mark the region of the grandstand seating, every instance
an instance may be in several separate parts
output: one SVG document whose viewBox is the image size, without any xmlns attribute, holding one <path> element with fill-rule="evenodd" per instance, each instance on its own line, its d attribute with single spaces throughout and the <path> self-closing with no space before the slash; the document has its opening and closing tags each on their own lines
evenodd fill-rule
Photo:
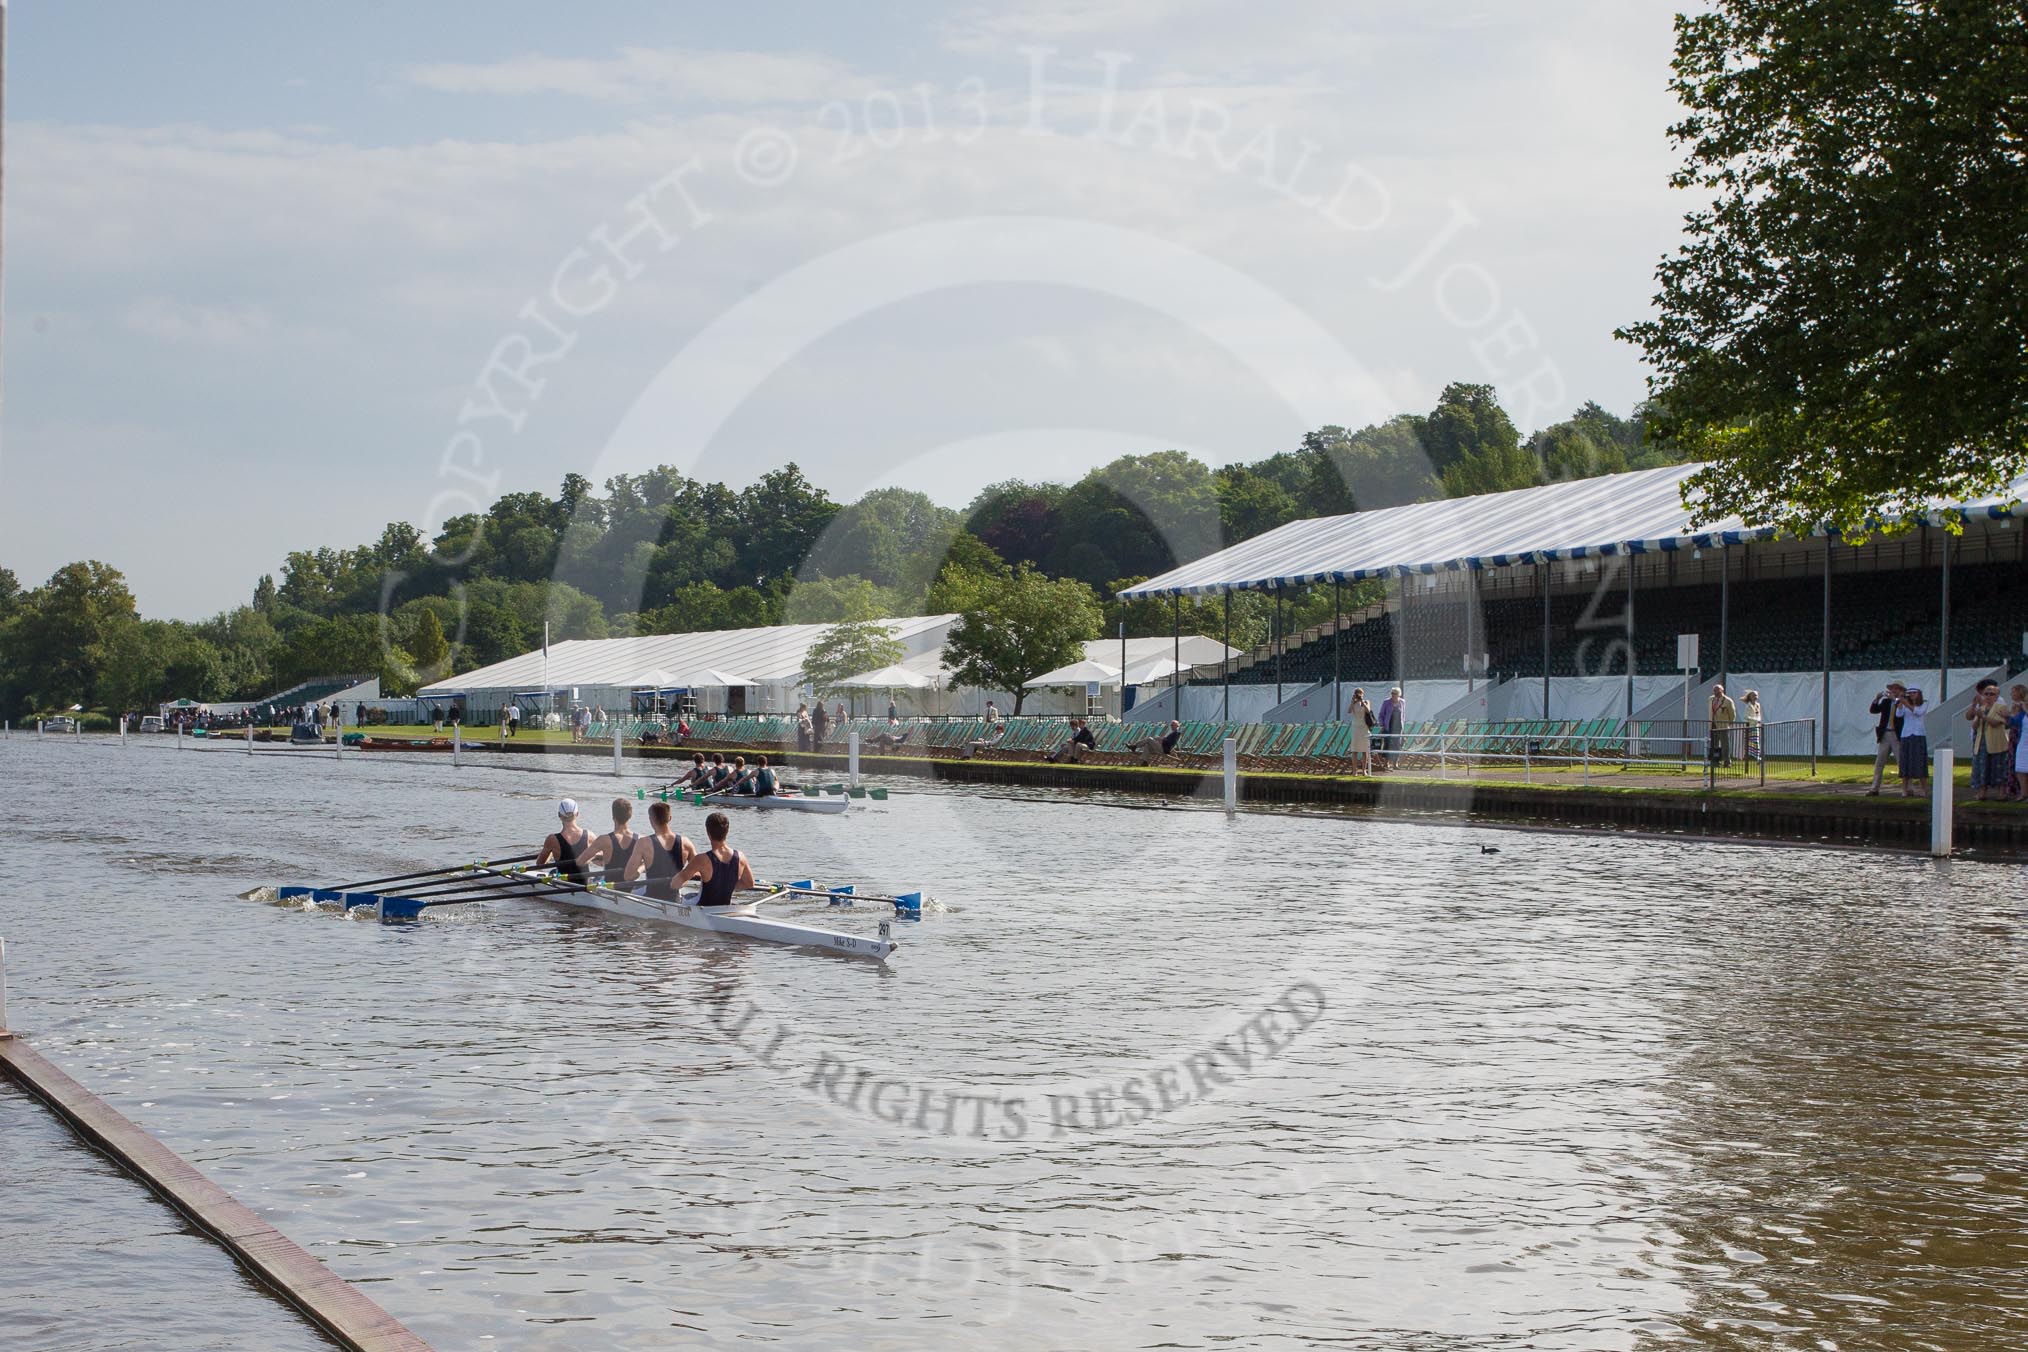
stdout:
<svg viewBox="0 0 2028 1352">
<path fill-rule="evenodd" d="M 338 693 L 352 688 L 370 679 L 371 675 L 343 675 L 308 680 L 254 702 L 253 708 L 265 714 L 275 710 L 319 703 Z"/>
<path fill-rule="evenodd" d="M 1837 670 L 1916 668 L 1936 663 L 1941 612 L 1941 582 L 1934 569 L 1833 573 L 1831 668 Z M 1807 576 L 1732 584 L 1726 658 L 1733 671 L 1814 670 L 1822 663 L 1822 578 Z M 1344 629 L 1339 671 L 1345 683 L 1459 677 L 1466 645 L 1465 608 L 1454 598 L 1445 603 L 1411 602 L 1404 646 L 1402 611 L 1390 610 Z M 1950 650 L 1952 665 L 1991 666 L 2020 655 L 2023 631 L 2028 631 L 2028 593 L 2017 564 L 1985 563 L 1953 569 Z M 1718 675 L 1721 589 L 1706 585 L 1638 590 L 1635 599 L 1636 671 L 1658 676 L 1675 672 L 1677 633 L 1701 633 L 1702 679 Z M 1584 592 L 1553 595 L 1550 610 L 1550 675 L 1569 676 L 1622 671 L 1615 645 L 1622 639 L 1620 598 Z M 1482 607 L 1482 645 L 1496 674 L 1539 678 L 1542 674 L 1542 607 L 1538 597 L 1492 599 Z M 1280 681 L 1292 690 L 1332 678 L 1334 637 L 1328 632 L 1289 650 L 1280 662 Z M 1235 685 L 1277 683 L 1277 664 L 1272 656 L 1232 672 Z M 1193 678 L 1194 685 L 1219 685 L 1222 678 L 1215 673 Z M 1397 670 L 1397 652 L 1406 646 L 1406 671 Z"/>
</svg>

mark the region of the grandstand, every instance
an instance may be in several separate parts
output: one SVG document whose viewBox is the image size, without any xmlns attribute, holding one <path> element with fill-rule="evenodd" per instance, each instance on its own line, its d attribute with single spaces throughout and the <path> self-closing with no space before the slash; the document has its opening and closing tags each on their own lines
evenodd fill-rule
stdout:
<svg viewBox="0 0 2028 1352">
<path fill-rule="evenodd" d="M 1410 697 L 1420 716 L 1438 716 L 1483 687 L 1506 688 L 1504 707 L 1521 708 L 1523 681 L 1533 716 L 1576 719 L 1605 711 L 1600 695 L 1618 681 L 1617 711 L 1627 717 L 1685 683 L 1677 664 L 1679 634 L 1698 635 L 1698 665 L 1690 684 L 1754 681 L 1781 688 L 1787 716 L 1817 718 L 1826 735 L 1856 741 L 1854 715 L 1832 707 L 1835 691 L 1903 673 L 1947 694 L 1989 671 L 2022 667 L 2028 634 L 2028 589 L 2021 586 L 2028 536 L 2016 519 L 2023 483 L 2006 496 L 1965 506 L 1962 536 L 1945 530 L 1940 507 L 1903 533 L 1854 546 L 1834 537 L 1783 538 L 1730 521 L 1690 530 L 1679 484 L 1697 466 L 1676 466 L 1560 485 L 1293 523 L 1128 589 L 1129 597 L 1384 580 L 1386 601 L 1223 666 L 1197 667 L 1182 694 L 1142 706 L 1141 716 L 1262 717 L 1272 721 L 1331 719 L 1353 685 L 1419 684 Z M 1297 701 L 1298 692 L 1321 690 L 1324 698 Z"/>
</svg>

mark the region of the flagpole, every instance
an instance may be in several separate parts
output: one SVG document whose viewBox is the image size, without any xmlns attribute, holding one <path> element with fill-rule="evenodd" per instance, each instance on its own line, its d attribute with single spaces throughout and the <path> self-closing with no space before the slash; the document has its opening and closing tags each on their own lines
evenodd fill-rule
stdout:
<svg viewBox="0 0 2028 1352">
<path fill-rule="evenodd" d="M 543 697 L 545 705 L 545 726 L 547 713 L 553 711 L 553 696 L 550 683 L 549 650 L 549 623 L 546 619 L 544 624 L 542 650 L 543 654 Z"/>
</svg>

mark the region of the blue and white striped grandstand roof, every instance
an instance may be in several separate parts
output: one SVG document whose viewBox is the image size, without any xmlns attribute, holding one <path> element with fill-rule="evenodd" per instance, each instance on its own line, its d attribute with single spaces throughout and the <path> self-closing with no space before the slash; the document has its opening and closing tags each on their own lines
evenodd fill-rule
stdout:
<svg viewBox="0 0 2028 1352">
<path fill-rule="evenodd" d="M 1702 465 L 1676 465 L 1458 499 L 1446 499 L 1290 523 L 1122 590 L 1126 597 L 1200 594 L 1596 557 L 1659 552 L 1772 539 L 1779 533 L 1729 518 L 1692 530 L 1680 485 Z M 1976 516 L 2005 517 L 2019 509 L 2028 484 L 2024 477 L 2003 494 L 1963 506 Z M 1932 504 L 1932 518 L 1948 504 Z"/>
</svg>

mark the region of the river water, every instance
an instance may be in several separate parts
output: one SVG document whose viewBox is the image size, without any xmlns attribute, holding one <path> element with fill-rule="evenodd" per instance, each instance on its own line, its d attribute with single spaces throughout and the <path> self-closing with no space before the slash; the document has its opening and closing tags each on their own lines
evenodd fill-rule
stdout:
<svg viewBox="0 0 2028 1352">
<path fill-rule="evenodd" d="M 599 809 L 617 784 L 591 761 L 557 772 L 436 757 L 315 757 L 16 738 L 0 743 L 13 809 L 0 883 L 12 1023 L 51 1056 L 441 1348 L 1294 1348 L 2002 1347 L 2028 1340 L 2027 1026 L 2020 867 L 1850 852 L 1256 814 L 911 785 L 841 816 L 736 817 L 759 874 L 931 891 L 940 900 L 886 966 L 509 900 L 391 925 L 235 895 L 263 883 L 339 883 L 507 851 L 550 830 L 559 792 Z M 73 1349 L 314 1346 L 314 1335 L 156 1209 L 129 1195 L 16 1096 L 0 1109 L 0 1346 Z M 788 910 L 870 933 L 875 914 Z"/>
</svg>

